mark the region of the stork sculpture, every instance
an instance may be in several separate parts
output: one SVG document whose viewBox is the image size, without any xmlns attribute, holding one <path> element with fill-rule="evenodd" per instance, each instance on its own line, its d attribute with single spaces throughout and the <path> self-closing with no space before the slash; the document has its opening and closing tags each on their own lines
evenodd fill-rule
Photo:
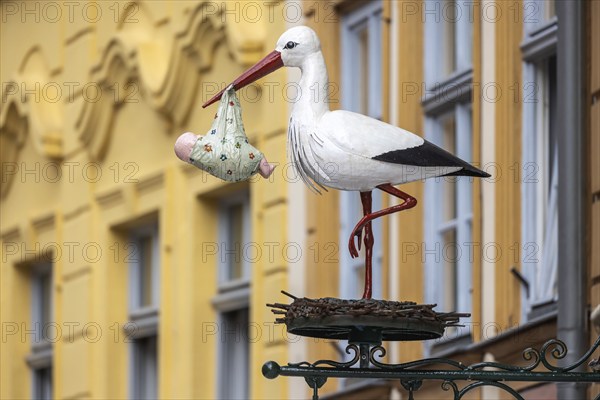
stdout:
<svg viewBox="0 0 600 400">
<path fill-rule="evenodd" d="M 330 111 L 328 104 L 328 76 L 319 40 L 315 32 L 308 27 L 298 26 L 288 30 L 279 38 L 275 50 L 232 82 L 236 91 L 284 66 L 301 68 L 302 74 L 299 82 L 300 94 L 292 109 L 288 131 L 288 151 L 290 159 L 299 175 L 310 189 L 318 193 L 327 187 L 347 191 L 359 191 L 364 215 L 354 228 L 349 239 L 349 250 L 352 257 L 358 257 L 362 239 L 365 247 L 365 283 L 363 298 L 370 299 L 372 294 L 372 252 L 374 241 L 371 221 L 382 216 L 412 208 L 417 204 L 417 200 L 393 186 L 432 177 L 460 175 L 478 177 L 491 176 L 437 146 L 410 132 L 375 119 L 360 114 L 342 110 Z M 401 199 L 402 203 L 372 213 L 372 191 L 376 188 Z M 223 90 L 203 105 L 203 108 L 222 98 Z"/>
</svg>

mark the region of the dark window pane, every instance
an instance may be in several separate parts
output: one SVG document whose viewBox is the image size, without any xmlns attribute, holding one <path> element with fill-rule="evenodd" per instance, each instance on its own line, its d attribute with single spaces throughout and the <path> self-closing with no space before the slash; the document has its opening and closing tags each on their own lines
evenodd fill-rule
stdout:
<svg viewBox="0 0 600 400">
<path fill-rule="evenodd" d="M 141 237 L 139 242 L 140 246 L 140 276 L 140 305 L 144 307 L 153 305 L 153 295 L 154 297 L 153 288 L 154 273 L 153 262 L 154 264 L 153 253 L 154 240 L 152 236 Z"/>
<path fill-rule="evenodd" d="M 150 336 L 143 338 L 137 339 L 134 344 L 135 369 L 134 370 L 134 397 L 137 399 L 156 399 L 158 394 L 157 389 L 157 381 L 158 377 L 157 372 L 158 361 L 157 336 Z"/>
<path fill-rule="evenodd" d="M 556 56 L 551 56 L 548 61 L 548 130 L 549 144 L 547 165 L 549 169 L 549 177 L 548 181 L 549 185 L 547 189 L 549 193 L 552 189 L 550 185 L 552 181 L 553 164 L 558 161 L 557 158 L 557 137 L 556 133 L 557 115 L 557 98 L 556 94 L 557 90 L 557 67 Z"/>
<path fill-rule="evenodd" d="M 228 218 L 229 222 L 228 231 L 229 236 L 226 245 L 226 254 L 228 258 L 228 280 L 236 280 L 244 277 L 242 252 L 244 245 L 244 204 L 237 204 L 230 207 L 228 211 Z"/>
<path fill-rule="evenodd" d="M 249 333 L 248 329 L 249 323 L 249 309 L 245 308 L 221 314 L 222 318 L 220 344 L 221 342 L 220 369 L 220 398 L 233 400 L 238 399 L 247 399 L 249 395 Z"/>
<path fill-rule="evenodd" d="M 369 86 L 369 60 L 370 62 L 369 53 L 369 32 L 367 28 L 363 28 L 358 32 L 358 36 L 360 48 L 360 58 L 358 59 L 360 63 L 360 74 L 359 78 L 360 88 L 360 97 L 361 101 L 360 108 L 360 112 L 367 115 L 369 111 L 368 84 Z"/>
<path fill-rule="evenodd" d="M 47 334 L 49 330 L 48 326 L 52 321 L 51 309 L 52 307 L 52 276 L 50 271 L 39 276 L 39 289 L 40 293 L 38 298 L 40 302 L 38 306 L 40 311 L 40 323 L 39 327 L 42 339 L 46 339 L 43 335 Z"/>
<path fill-rule="evenodd" d="M 457 69 L 456 48 L 457 32 L 456 25 L 457 19 L 456 17 L 460 11 L 457 6 L 455 1 L 448 1 L 446 4 L 442 3 L 442 19 L 444 27 L 443 28 L 444 53 L 443 68 L 443 76 L 445 77 L 453 73 Z"/>
<path fill-rule="evenodd" d="M 52 399 L 52 367 L 34 370 L 34 399 L 39 400 L 45 400 Z"/>
<path fill-rule="evenodd" d="M 444 294 L 443 298 L 444 302 L 444 310 L 449 312 L 452 311 L 456 311 L 457 305 L 457 278 L 458 272 L 457 268 L 458 258 L 456 238 L 456 229 L 450 229 L 443 234 L 443 245 L 442 252 L 443 260 Z"/>
<path fill-rule="evenodd" d="M 442 222 L 454 220 L 457 216 L 457 204 L 456 199 L 457 195 L 456 190 L 456 179 L 453 177 L 444 177 L 442 181 L 444 197 L 442 200 L 443 214 Z M 456 154 L 456 120 L 455 113 L 451 113 L 441 118 L 441 122 L 443 134 L 442 141 L 443 139 L 442 147 L 446 150 L 453 154 Z"/>
</svg>

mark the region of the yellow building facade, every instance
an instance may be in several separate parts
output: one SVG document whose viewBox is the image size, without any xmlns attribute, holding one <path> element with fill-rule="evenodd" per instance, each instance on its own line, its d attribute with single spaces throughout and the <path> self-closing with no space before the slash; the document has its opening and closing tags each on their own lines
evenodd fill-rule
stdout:
<svg viewBox="0 0 600 400">
<path fill-rule="evenodd" d="M 213 121 L 215 106 L 203 110 L 200 105 L 268 52 L 283 31 L 300 23 L 317 30 L 329 69 L 331 108 L 345 108 L 374 116 L 434 141 L 495 175 L 491 180 L 419 182 L 402 187 L 420 201 L 415 209 L 382 220 L 376 227 L 376 298 L 439 303 L 442 310 L 472 312 L 466 326 L 430 344 L 390 344 L 387 361 L 402 362 L 425 356 L 453 357 L 467 363 L 486 361 L 520 363 L 520 350 L 557 336 L 557 280 L 534 282 L 555 255 L 550 227 L 556 215 L 549 196 L 538 198 L 540 181 L 552 188 L 552 148 L 537 160 L 530 137 L 553 144 L 555 128 L 543 128 L 532 121 L 551 122 L 556 76 L 556 14 L 550 6 L 534 1 L 535 21 L 527 18 L 529 3 L 485 0 L 470 2 L 308 0 L 276 1 L 2 2 L 2 37 L 0 134 L 2 174 L 0 309 L 1 314 L 0 391 L 1 398 L 308 398 L 310 393 L 303 379 L 265 379 L 260 372 L 263 363 L 340 358 L 341 344 L 289 336 L 264 304 L 289 301 L 280 291 L 308 297 L 358 297 L 363 265 L 349 259 L 346 246 L 348 224 L 356 223 L 358 194 L 330 191 L 319 197 L 306 189 L 286 158 L 287 121 L 296 93 L 297 71 L 280 70 L 239 92 L 248 139 L 278 168 L 268 180 L 256 177 L 245 183 L 227 184 L 177 160 L 173 152 L 174 139 L 187 130 L 203 135 Z M 598 91 L 600 6 L 589 1 L 586 43 L 586 160 L 586 313 L 600 304 L 600 259 L 596 244 L 600 237 Z M 405 395 L 398 382 L 363 384 L 329 381 L 322 390 L 334 398 L 397 398 Z M 557 399 L 554 385 L 539 386 L 515 385 L 531 396 Z M 450 397 L 436 384 L 427 384 L 417 393 L 424 398 Z M 547 108 L 528 107 L 529 87 L 544 89 L 532 104 L 548 104 Z M 494 388 L 473 392 L 473 398 L 503 398 Z M 376 196 L 375 208 L 390 205 L 395 200 Z M 591 323 L 585 336 L 591 341 L 597 336 Z M 522 281 L 527 281 L 536 298 L 528 296 Z M 530 184 L 521 174 L 538 173 Z M 531 210 L 550 210 L 534 219 Z M 600 389 L 589 387 L 591 399 Z M 534 249 L 536 262 L 526 257 Z"/>
</svg>

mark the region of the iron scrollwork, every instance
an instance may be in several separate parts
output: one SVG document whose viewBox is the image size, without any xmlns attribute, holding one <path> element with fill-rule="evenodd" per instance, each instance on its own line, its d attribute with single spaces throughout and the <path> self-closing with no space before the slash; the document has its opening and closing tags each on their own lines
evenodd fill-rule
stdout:
<svg viewBox="0 0 600 400">
<path fill-rule="evenodd" d="M 380 360 L 387 354 L 385 348 L 379 343 L 368 344 L 349 344 L 346 348 L 346 354 L 353 354 L 353 358 L 345 363 L 331 360 L 320 360 L 313 363 L 304 362 L 298 363 L 290 363 L 286 366 L 280 366 L 272 360 L 263 366 L 263 374 L 270 379 L 280 376 L 304 376 L 313 390 L 313 399 L 318 399 L 318 390 L 329 377 L 398 379 L 402 385 L 409 393 L 409 399 L 413 398 L 414 394 L 420 387 L 424 380 L 442 380 L 441 388 L 446 391 L 452 391 L 455 400 L 460 400 L 470 391 L 485 386 L 493 386 L 511 395 L 516 399 L 523 400 L 522 396 L 505 382 L 510 381 L 549 382 L 600 382 L 600 358 L 592 359 L 592 355 L 600 346 L 600 336 L 585 354 L 575 362 L 566 366 L 558 366 L 550 361 L 565 358 L 568 350 L 564 342 L 554 339 L 547 341 L 539 350 L 530 347 L 522 351 L 522 358 L 529 363 L 523 366 L 506 364 L 495 362 L 480 362 L 469 365 L 453 360 L 444 358 L 431 358 L 396 364 L 385 363 Z M 574 371 L 588 360 L 592 360 L 588 364 L 591 372 Z M 471 381 L 466 386 L 459 388 L 459 381 Z M 600 395 L 595 399 L 600 400 Z"/>
</svg>

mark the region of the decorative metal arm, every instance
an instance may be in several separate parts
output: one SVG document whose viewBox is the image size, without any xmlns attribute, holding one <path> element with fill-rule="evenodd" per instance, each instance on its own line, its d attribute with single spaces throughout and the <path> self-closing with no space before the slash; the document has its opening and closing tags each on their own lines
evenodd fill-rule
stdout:
<svg viewBox="0 0 600 400">
<path fill-rule="evenodd" d="M 404 387 L 409 393 L 409 399 L 413 399 L 414 392 L 418 390 L 424 380 L 442 380 L 442 390 L 452 390 L 455 400 L 462 399 L 468 392 L 483 386 L 494 386 L 510 394 L 516 399 L 522 400 L 523 396 L 503 382 L 510 381 L 551 382 L 600 382 L 600 358 L 591 360 L 588 364 L 592 372 L 572 372 L 592 357 L 593 353 L 600 347 L 600 335 L 593 345 L 581 358 L 571 365 L 560 367 L 550 362 L 549 355 L 555 360 L 564 358 L 568 351 L 564 342 L 554 339 L 548 341 L 540 349 L 528 348 L 522 352 L 523 359 L 531 362 L 524 366 L 511 365 L 494 362 L 481 362 L 469 365 L 449 359 L 439 358 L 431 358 L 397 364 L 390 364 L 378 361 L 386 355 L 386 350 L 381 345 L 351 344 L 346 347 L 346 354 L 354 354 L 353 359 L 345 363 L 328 360 L 320 360 L 313 363 L 303 362 L 282 366 L 272 361 L 265 363 L 262 370 L 264 376 L 271 379 L 281 376 L 303 376 L 313 391 L 313 399 L 318 399 L 318 389 L 330 378 L 366 378 L 399 379 Z M 456 381 L 473 381 L 460 390 Z M 359 363 L 361 368 L 352 368 Z M 600 400 L 600 395 L 595 399 Z"/>
</svg>

